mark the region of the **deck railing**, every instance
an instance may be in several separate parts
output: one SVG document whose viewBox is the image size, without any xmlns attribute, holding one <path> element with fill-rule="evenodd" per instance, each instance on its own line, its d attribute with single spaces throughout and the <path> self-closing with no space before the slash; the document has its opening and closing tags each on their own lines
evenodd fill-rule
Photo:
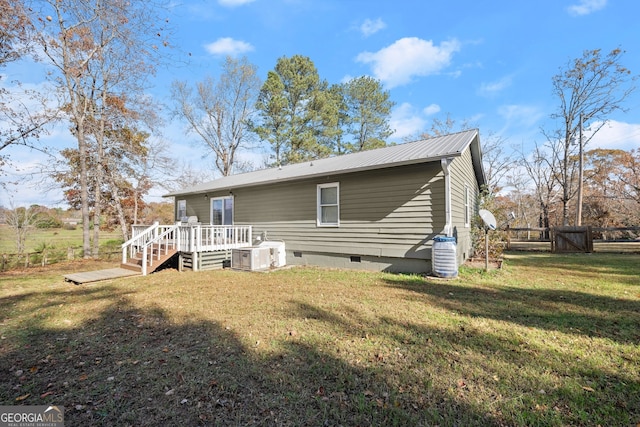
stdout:
<svg viewBox="0 0 640 427">
<path fill-rule="evenodd" d="M 180 242 L 179 250 L 185 252 L 204 252 L 228 250 L 252 245 L 252 226 L 231 226 L 197 225 L 184 225 L 179 228 Z"/>
<path fill-rule="evenodd" d="M 134 258 L 138 253 L 142 253 L 142 274 L 146 275 L 149 266 L 153 266 L 154 260 L 159 260 L 162 252 L 166 253 L 170 250 L 175 250 L 192 253 L 222 251 L 245 247 L 252 245 L 252 226 L 221 226 L 194 224 L 184 224 L 179 222 L 173 225 L 161 225 L 156 222 L 150 226 L 142 226 L 136 225 L 132 226 L 132 238 L 122 245 L 122 264 L 126 263 L 128 258 Z"/>
</svg>

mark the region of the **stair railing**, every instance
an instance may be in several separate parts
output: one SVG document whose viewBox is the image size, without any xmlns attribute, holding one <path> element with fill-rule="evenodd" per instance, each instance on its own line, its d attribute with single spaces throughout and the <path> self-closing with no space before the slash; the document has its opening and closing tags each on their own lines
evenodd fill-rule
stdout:
<svg viewBox="0 0 640 427">
<path fill-rule="evenodd" d="M 153 266 L 154 260 L 160 260 L 161 256 L 168 254 L 170 250 L 177 250 L 180 246 L 180 237 L 179 228 L 182 223 L 178 222 L 170 227 L 153 239 L 147 242 L 142 248 L 142 275 L 146 275 L 149 267 Z"/>
<path fill-rule="evenodd" d="M 122 244 L 122 264 L 126 263 L 128 258 L 133 258 L 135 254 L 141 250 L 147 243 L 155 239 L 158 235 L 158 231 L 159 223 L 155 221 L 152 225 L 141 231 L 137 230 L 133 230 L 134 234 L 132 238 Z"/>
</svg>

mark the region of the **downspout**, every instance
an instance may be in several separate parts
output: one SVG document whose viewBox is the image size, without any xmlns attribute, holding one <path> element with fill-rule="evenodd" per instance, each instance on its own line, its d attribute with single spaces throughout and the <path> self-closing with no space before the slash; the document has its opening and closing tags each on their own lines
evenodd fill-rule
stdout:
<svg viewBox="0 0 640 427">
<path fill-rule="evenodd" d="M 451 199 L 451 182 L 449 170 L 449 166 L 453 159 L 451 158 L 442 158 L 441 163 L 442 169 L 444 173 L 445 197 L 445 215 L 446 221 L 444 229 L 444 233 L 449 237 L 453 236 L 452 216 Z"/>
</svg>

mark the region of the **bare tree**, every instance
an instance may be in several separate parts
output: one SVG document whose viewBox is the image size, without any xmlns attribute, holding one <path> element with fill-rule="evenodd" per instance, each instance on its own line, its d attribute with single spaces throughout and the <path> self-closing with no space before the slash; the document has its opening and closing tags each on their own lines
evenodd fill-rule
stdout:
<svg viewBox="0 0 640 427">
<path fill-rule="evenodd" d="M 487 180 L 485 191 L 489 194 L 496 194 L 500 190 L 500 186 L 506 174 L 516 163 L 513 152 L 506 152 L 507 141 L 503 136 L 491 131 L 481 135 L 482 156 L 483 164 Z M 427 139 L 435 136 L 439 136 L 471 129 L 477 126 L 475 126 L 465 119 L 458 125 L 449 112 L 443 120 L 436 118 L 433 120 L 430 132 L 423 133 L 421 137 Z"/>
<path fill-rule="evenodd" d="M 539 224 L 540 227 L 550 227 L 550 209 L 557 200 L 558 196 L 557 180 L 553 171 L 557 169 L 556 160 L 556 156 L 551 155 L 542 148 L 536 143 L 533 152 L 527 156 L 521 152 L 519 163 L 526 171 L 533 182 L 536 199 L 540 207 Z M 549 238 L 548 232 L 543 237 Z"/>
<path fill-rule="evenodd" d="M 624 111 L 623 103 L 635 88 L 633 84 L 636 78 L 620 63 L 625 51 L 617 48 L 604 55 L 600 49 L 584 51 L 581 57 L 569 62 L 566 67 L 552 78 L 553 92 L 560 102 L 558 110 L 550 116 L 560 122 L 555 129 L 542 131 L 558 160 L 553 171 L 562 190 L 561 200 L 563 207 L 562 217 L 564 225 L 569 225 L 569 203 L 577 193 L 576 176 L 579 171 L 577 154 L 581 143 L 584 147 L 607 121 L 612 113 L 619 110 Z M 578 133 L 582 125 L 587 126 L 592 123 L 587 141 L 579 141 Z"/>
<path fill-rule="evenodd" d="M 215 167 L 224 176 L 232 174 L 236 165 L 237 150 L 246 146 L 250 142 L 251 134 L 247 128 L 247 123 L 255 112 L 255 105 L 261 84 L 256 72 L 256 67 L 248 62 L 247 58 L 237 59 L 228 56 L 222 66 L 222 73 L 217 82 L 210 76 L 195 84 L 195 92 L 187 82 L 177 81 L 172 84 L 172 97 L 175 103 L 175 115 L 187 122 L 189 131 L 198 135 L 204 145 L 210 148 L 215 157 Z"/>
<path fill-rule="evenodd" d="M 21 255 L 25 252 L 26 246 L 26 241 L 29 236 L 38 226 L 40 210 L 39 206 L 34 205 L 28 208 L 22 207 L 15 208 L 5 211 L 5 217 L 6 223 L 13 232 L 14 233 L 16 250 L 17 254 Z"/>
<path fill-rule="evenodd" d="M 109 96 L 131 90 L 133 81 L 144 82 L 145 77 L 153 71 L 156 62 L 158 45 L 168 45 L 167 41 L 163 40 L 165 20 L 159 19 L 157 5 L 153 0 L 131 2 L 96 0 L 46 0 L 44 9 L 36 12 L 42 26 L 38 39 L 48 63 L 53 67 L 52 81 L 65 97 L 65 111 L 71 124 L 71 131 L 77 141 L 79 165 L 79 184 L 83 229 L 83 248 L 85 257 L 91 256 L 90 216 L 89 207 L 89 174 L 102 174 L 102 164 L 100 160 L 96 170 L 88 169 L 91 137 L 97 138 L 96 145 L 98 151 L 104 147 L 100 139 L 104 131 L 103 109 Z"/>
<path fill-rule="evenodd" d="M 33 90 L 24 89 L 19 81 L 11 81 L 12 87 L 0 87 L 0 121 L 3 125 L 0 129 L 0 170 L 9 157 L 6 153 L 9 147 L 17 145 L 27 146 L 34 149 L 47 151 L 33 143 L 41 134 L 45 130 L 45 126 L 56 119 L 56 106 L 51 105 L 54 97 L 49 94 L 45 95 Z M 28 10 L 21 0 L 0 0 L 0 67 L 4 67 L 9 63 L 23 58 L 32 54 L 32 40 L 34 28 L 28 15 Z"/>
</svg>

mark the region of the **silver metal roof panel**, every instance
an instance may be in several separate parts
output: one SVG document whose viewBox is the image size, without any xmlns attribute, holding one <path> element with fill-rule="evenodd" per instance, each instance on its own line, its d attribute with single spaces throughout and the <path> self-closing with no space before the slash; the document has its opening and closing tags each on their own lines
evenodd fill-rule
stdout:
<svg viewBox="0 0 640 427">
<path fill-rule="evenodd" d="M 321 176 L 325 176 L 404 165 L 436 161 L 442 158 L 460 156 L 465 149 L 478 137 L 478 130 L 474 129 L 457 133 L 406 143 L 360 152 L 267 169 L 223 177 L 204 183 L 167 194 L 166 196 L 173 196 L 193 194 L 221 190 L 230 190 L 234 188 L 275 183 Z M 480 173 L 479 180 L 484 184 L 484 173 Z M 479 159 L 473 159 L 477 170 L 479 163 Z"/>
</svg>

